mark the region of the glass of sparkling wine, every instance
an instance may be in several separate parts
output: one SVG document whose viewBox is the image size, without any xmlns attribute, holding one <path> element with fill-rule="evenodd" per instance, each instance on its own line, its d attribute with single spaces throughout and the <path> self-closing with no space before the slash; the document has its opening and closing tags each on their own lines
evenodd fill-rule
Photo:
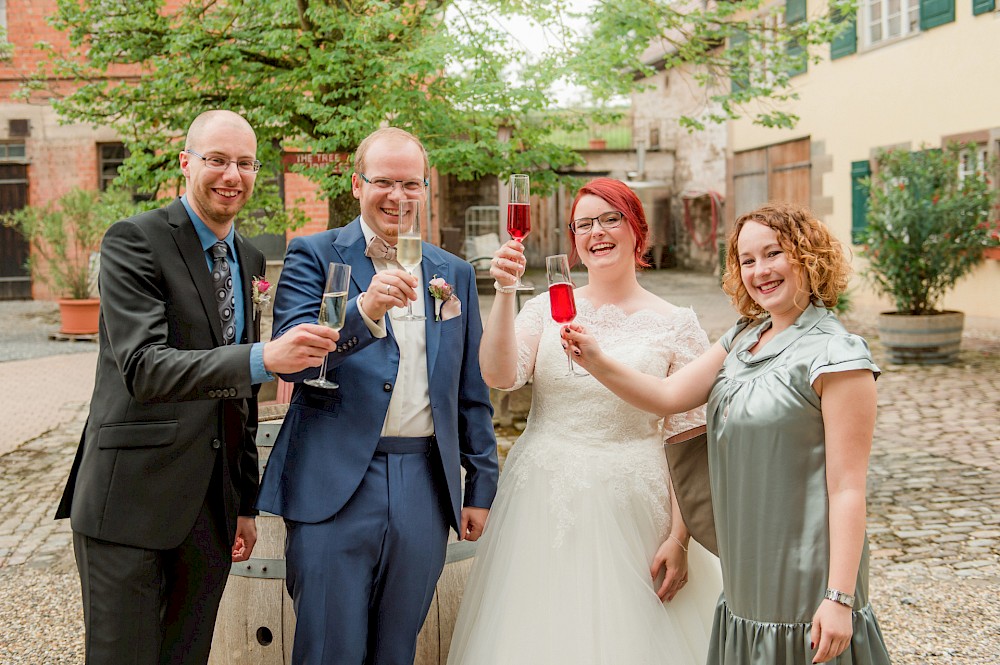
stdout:
<svg viewBox="0 0 1000 665">
<path fill-rule="evenodd" d="M 525 174 L 511 174 L 509 182 L 509 196 L 507 214 L 507 231 L 511 237 L 522 243 L 531 230 L 530 211 L 530 191 L 529 176 Z M 532 287 L 524 286 L 519 275 L 514 287 L 519 290 L 532 290 Z"/>
<path fill-rule="evenodd" d="M 351 268 L 348 264 L 330 263 L 326 283 L 321 302 L 318 323 L 334 330 L 339 330 L 344 326 Z M 334 389 L 339 388 L 339 384 L 326 379 L 328 354 L 323 360 L 318 378 L 305 380 L 304 384 L 325 389 Z"/>
<path fill-rule="evenodd" d="M 551 315 L 554 321 L 560 324 L 569 324 L 575 319 L 577 313 L 574 294 L 574 286 L 571 279 L 569 262 L 566 253 L 546 257 L 546 269 Z M 567 373 L 556 378 L 564 378 L 578 376 L 587 376 L 587 373 L 578 370 L 570 357 L 566 356 L 569 364 Z"/>
<path fill-rule="evenodd" d="M 420 265 L 422 258 L 421 218 L 423 201 L 414 199 L 406 199 L 399 202 L 399 215 L 396 259 L 411 276 Z M 408 321 L 425 321 L 425 315 L 414 312 L 412 308 L 413 301 L 408 300 L 405 314 L 392 317 L 397 320 Z"/>
</svg>

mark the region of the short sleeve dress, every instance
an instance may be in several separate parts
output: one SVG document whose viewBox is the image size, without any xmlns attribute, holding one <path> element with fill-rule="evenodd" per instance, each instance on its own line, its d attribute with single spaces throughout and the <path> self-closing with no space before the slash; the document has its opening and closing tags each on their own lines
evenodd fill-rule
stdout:
<svg viewBox="0 0 1000 665">
<path fill-rule="evenodd" d="M 707 413 L 711 478 L 724 587 L 716 612 L 708 661 L 709 665 L 807 665 L 815 653 L 810 648 L 811 621 L 827 587 L 829 556 L 828 500 L 826 483 L 824 426 L 819 398 L 811 384 L 823 373 L 864 369 L 879 373 L 864 339 L 848 332 L 830 310 L 810 305 L 792 326 L 778 334 L 753 355 L 748 351 L 770 325 L 769 319 L 736 340 L 735 347 L 730 349 L 741 325 L 733 328 L 720 340 L 729 353 L 710 394 Z M 851 646 L 833 662 L 839 665 L 882 665 L 890 662 L 877 620 L 868 599 L 868 545 L 866 537 L 858 573 Z"/>
</svg>

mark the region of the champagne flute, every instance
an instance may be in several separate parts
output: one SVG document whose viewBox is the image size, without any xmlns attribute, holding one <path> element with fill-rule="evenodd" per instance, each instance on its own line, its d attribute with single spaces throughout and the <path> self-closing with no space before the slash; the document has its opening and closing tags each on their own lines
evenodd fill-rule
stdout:
<svg viewBox="0 0 1000 665">
<path fill-rule="evenodd" d="M 420 265 L 422 254 L 421 218 L 423 201 L 415 199 L 404 199 L 399 202 L 399 214 L 396 259 L 411 276 Z M 423 321 L 426 317 L 422 314 L 414 313 L 412 307 L 413 301 L 408 300 L 405 314 L 392 317 L 396 320 L 409 321 Z"/>
<path fill-rule="evenodd" d="M 568 257 L 565 253 L 546 257 L 546 269 L 551 315 L 554 321 L 560 324 L 569 324 L 575 319 L 577 313 Z M 571 357 L 567 356 L 569 365 L 567 373 L 556 378 L 564 378 L 578 376 L 589 376 L 584 372 L 578 371 Z"/>
<path fill-rule="evenodd" d="M 530 211 L 530 191 L 529 176 L 525 174 L 511 174 L 509 182 L 509 195 L 507 213 L 507 231 L 513 238 L 522 243 L 531 230 Z M 522 283 L 520 273 L 514 286 L 518 290 L 533 290 L 532 287 L 526 286 Z"/>
<path fill-rule="evenodd" d="M 328 275 L 321 302 L 318 323 L 334 330 L 339 330 L 344 326 L 351 269 L 349 265 L 330 262 L 328 270 Z M 318 378 L 305 380 L 304 384 L 325 389 L 338 389 L 340 384 L 330 381 L 326 378 L 328 353 L 324 357 Z"/>
</svg>

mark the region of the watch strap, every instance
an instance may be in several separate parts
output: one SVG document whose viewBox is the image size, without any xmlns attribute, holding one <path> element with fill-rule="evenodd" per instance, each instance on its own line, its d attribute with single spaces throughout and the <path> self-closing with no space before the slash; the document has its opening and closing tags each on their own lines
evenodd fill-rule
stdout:
<svg viewBox="0 0 1000 665">
<path fill-rule="evenodd" d="M 827 588 L 824 595 L 825 598 L 848 607 L 853 608 L 855 600 L 855 596 L 831 588 Z"/>
</svg>

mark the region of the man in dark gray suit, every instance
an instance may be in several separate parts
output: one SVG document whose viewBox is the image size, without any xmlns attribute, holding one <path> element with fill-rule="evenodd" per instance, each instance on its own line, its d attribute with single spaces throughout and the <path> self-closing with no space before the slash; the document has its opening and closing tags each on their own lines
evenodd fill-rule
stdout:
<svg viewBox="0 0 1000 665">
<path fill-rule="evenodd" d="M 88 420 L 56 518 L 70 517 L 83 594 L 87 662 L 102 665 L 194 664 L 207 662 L 217 610 L 231 563 L 248 559 L 256 540 L 253 503 L 258 489 L 258 466 L 255 442 L 258 387 L 275 373 L 295 372 L 320 365 L 324 356 L 336 347 L 337 332 L 309 323 L 267 344 L 259 342 L 259 310 L 252 296 L 252 279 L 264 276 L 265 257 L 236 233 L 232 222 L 251 196 L 259 165 L 255 132 L 243 117 L 228 111 L 208 111 L 193 121 L 178 160 L 186 182 L 186 194 L 165 207 L 113 224 L 102 241 L 100 278 L 101 312 L 98 367 Z"/>
</svg>

